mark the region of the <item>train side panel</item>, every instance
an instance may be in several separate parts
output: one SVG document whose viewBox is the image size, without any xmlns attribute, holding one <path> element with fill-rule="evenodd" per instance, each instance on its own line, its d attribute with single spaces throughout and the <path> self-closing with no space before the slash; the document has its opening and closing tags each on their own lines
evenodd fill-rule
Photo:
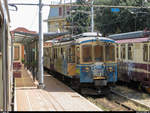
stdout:
<svg viewBox="0 0 150 113">
<path fill-rule="evenodd" d="M 133 43 L 133 46 L 132 53 L 129 53 L 128 45 L 131 43 L 124 44 L 125 46 L 125 58 L 122 57 L 122 55 L 121 50 L 120 52 L 120 56 L 118 65 L 119 69 L 118 68 L 119 72 L 119 76 L 118 79 L 122 81 L 129 82 L 133 82 L 133 81 L 138 83 L 139 86 L 146 87 L 146 89 L 150 91 L 150 61 L 149 63 L 150 55 L 149 57 L 150 53 L 150 44 L 147 42 L 141 42 L 137 43 Z M 132 54 L 133 59 L 129 59 L 129 55 Z M 121 47 L 121 43 L 120 45 L 120 51 L 122 48 Z"/>
</svg>

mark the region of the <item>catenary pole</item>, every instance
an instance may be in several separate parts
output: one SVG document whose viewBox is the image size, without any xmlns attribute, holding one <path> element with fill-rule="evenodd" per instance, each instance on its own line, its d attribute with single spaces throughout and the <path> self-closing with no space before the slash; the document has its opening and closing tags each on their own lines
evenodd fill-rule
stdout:
<svg viewBox="0 0 150 113">
<path fill-rule="evenodd" d="M 94 11 L 93 6 L 94 0 L 92 0 L 91 3 L 91 32 L 94 32 Z"/>
<path fill-rule="evenodd" d="M 39 77 L 38 75 L 39 80 L 39 84 L 38 88 L 42 88 L 40 89 L 44 88 L 45 84 L 44 86 L 44 81 L 43 66 L 43 36 L 42 21 L 42 6 L 43 8 L 42 4 L 42 0 L 39 0 L 39 43 L 38 41 L 39 45 L 39 48 L 38 46 L 39 52 L 39 57 L 38 62 L 39 60 L 38 65 L 38 69 L 39 67 L 38 71 Z"/>
</svg>

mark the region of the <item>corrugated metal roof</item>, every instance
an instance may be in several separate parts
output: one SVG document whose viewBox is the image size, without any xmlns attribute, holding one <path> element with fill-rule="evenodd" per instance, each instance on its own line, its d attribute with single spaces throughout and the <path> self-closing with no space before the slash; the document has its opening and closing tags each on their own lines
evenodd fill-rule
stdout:
<svg viewBox="0 0 150 113">
<path fill-rule="evenodd" d="M 149 41 L 150 37 L 145 37 L 147 38 L 142 38 L 130 39 L 121 40 L 117 40 L 116 43 L 134 43 L 141 42 L 145 42 Z"/>
<path fill-rule="evenodd" d="M 119 40 L 130 39 L 138 38 L 142 38 L 150 36 L 150 31 L 143 30 L 145 31 L 138 31 L 132 32 L 122 33 L 118 34 L 110 35 L 108 37 L 115 40 Z"/>
<path fill-rule="evenodd" d="M 137 31 L 135 32 L 122 33 L 118 34 L 110 35 L 108 37 L 115 40 L 120 40 L 123 39 L 121 40 L 134 38 L 144 37 L 144 31 Z"/>
</svg>

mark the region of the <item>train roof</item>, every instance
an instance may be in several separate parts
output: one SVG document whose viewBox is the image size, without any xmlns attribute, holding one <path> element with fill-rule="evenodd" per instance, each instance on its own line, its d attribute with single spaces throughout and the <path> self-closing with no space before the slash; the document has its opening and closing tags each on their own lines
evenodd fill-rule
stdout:
<svg viewBox="0 0 150 113">
<path fill-rule="evenodd" d="M 66 38 L 62 38 L 60 41 L 60 42 L 64 42 L 73 41 L 77 43 L 81 43 L 82 41 L 93 40 L 97 40 L 107 42 L 116 42 L 114 40 L 106 37 L 102 37 L 102 34 L 95 32 L 87 32 L 85 33 L 84 33 L 70 37 Z"/>
<path fill-rule="evenodd" d="M 88 42 L 95 41 L 108 42 L 115 43 L 115 41 L 109 38 L 105 37 L 87 37 L 85 38 L 80 38 L 76 40 L 76 43 L 80 43 L 79 44 Z"/>
<path fill-rule="evenodd" d="M 130 39 L 121 40 L 117 40 L 116 43 L 121 43 L 119 44 L 126 43 L 133 43 L 144 42 L 148 42 L 150 39 L 149 37 L 145 37 L 147 38 L 142 38 Z"/>
<path fill-rule="evenodd" d="M 139 38 L 143 38 L 150 35 L 150 31 L 137 31 L 133 32 L 123 33 L 118 34 L 110 35 L 108 37 L 115 40 L 123 40 L 128 39 Z"/>
</svg>

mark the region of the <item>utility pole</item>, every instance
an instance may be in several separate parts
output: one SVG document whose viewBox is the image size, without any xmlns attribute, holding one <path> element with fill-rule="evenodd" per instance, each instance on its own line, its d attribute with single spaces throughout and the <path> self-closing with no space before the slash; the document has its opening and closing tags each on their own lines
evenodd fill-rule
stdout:
<svg viewBox="0 0 150 113">
<path fill-rule="evenodd" d="M 91 3 L 91 32 L 94 32 L 94 10 L 93 6 L 94 0 L 92 0 Z"/>
<path fill-rule="evenodd" d="M 38 88 L 42 88 L 41 89 L 45 87 L 44 83 L 44 79 L 43 66 L 43 57 L 44 59 L 43 54 L 43 36 L 42 21 L 42 9 L 43 5 L 42 4 L 42 0 L 39 0 L 39 43 L 38 41 L 39 45 L 39 48 L 38 46 L 39 52 L 39 57 L 38 61 L 39 59 L 38 66 L 39 70 L 38 68 L 39 85 Z"/>
</svg>

